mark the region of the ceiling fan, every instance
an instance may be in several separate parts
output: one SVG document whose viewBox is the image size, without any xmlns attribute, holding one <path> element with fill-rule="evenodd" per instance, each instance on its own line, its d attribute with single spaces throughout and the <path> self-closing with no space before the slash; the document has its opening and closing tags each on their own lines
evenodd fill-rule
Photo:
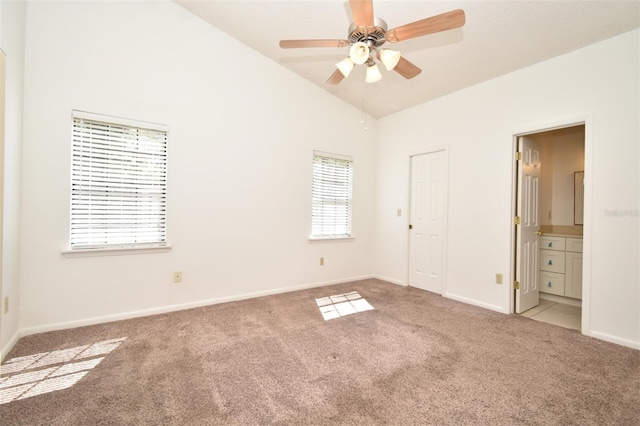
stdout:
<svg viewBox="0 0 640 426">
<path fill-rule="evenodd" d="M 356 64 L 366 64 L 367 70 L 365 81 L 370 84 L 383 78 L 376 64 L 375 57 L 390 71 L 393 70 L 409 80 L 417 75 L 423 70 L 401 56 L 401 52 L 380 48 L 386 42 L 393 43 L 443 31 L 461 27 L 465 24 L 465 14 L 463 10 L 459 9 L 417 21 L 388 30 L 386 22 L 380 18 L 374 17 L 372 0 L 350 0 L 350 6 L 354 21 L 349 28 L 348 40 L 336 39 L 280 40 L 280 48 L 341 47 L 350 46 L 349 56 L 336 65 L 337 69 L 325 83 L 336 85 L 349 75 Z"/>
</svg>

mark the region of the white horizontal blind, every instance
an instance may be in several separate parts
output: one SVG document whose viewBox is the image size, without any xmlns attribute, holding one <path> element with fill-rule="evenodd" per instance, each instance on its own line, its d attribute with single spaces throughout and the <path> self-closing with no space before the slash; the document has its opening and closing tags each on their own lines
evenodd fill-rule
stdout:
<svg viewBox="0 0 640 426">
<path fill-rule="evenodd" d="M 72 137 L 72 170 L 70 244 L 70 249 L 101 248 L 133 246 L 166 245 L 167 129 L 163 126 L 146 126 L 142 123 L 113 119 L 74 111 Z"/>
<path fill-rule="evenodd" d="M 353 162 L 351 158 L 336 156 L 329 154 L 314 152 L 313 165 L 312 208 L 312 223 L 311 238 L 348 238 L 352 236 L 351 224 L 352 208 Z"/>
</svg>

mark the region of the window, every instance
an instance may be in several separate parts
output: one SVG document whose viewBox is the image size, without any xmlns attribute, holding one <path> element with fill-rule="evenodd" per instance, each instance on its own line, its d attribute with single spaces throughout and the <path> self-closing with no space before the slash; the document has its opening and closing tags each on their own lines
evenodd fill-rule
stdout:
<svg viewBox="0 0 640 426">
<path fill-rule="evenodd" d="M 139 122 L 77 111 L 73 111 L 70 238 L 70 249 L 81 249 L 162 246 L 166 245 L 167 126 Z"/>
<path fill-rule="evenodd" d="M 313 163 L 312 208 L 312 222 L 311 239 L 352 238 L 351 222 L 352 214 L 352 197 L 353 163 L 352 158 L 318 152 L 314 152 Z"/>
</svg>

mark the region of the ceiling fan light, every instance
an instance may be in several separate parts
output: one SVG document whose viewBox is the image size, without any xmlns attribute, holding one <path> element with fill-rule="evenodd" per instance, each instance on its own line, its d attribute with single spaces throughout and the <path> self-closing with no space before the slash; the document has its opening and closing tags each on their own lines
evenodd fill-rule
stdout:
<svg viewBox="0 0 640 426">
<path fill-rule="evenodd" d="M 336 64 L 337 69 L 342 73 L 345 78 L 347 78 L 354 67 L 354 63 L 351 59 L 351 58 L 348 57 Z"/>
<path fill-rule="evenodd" d="M 380 53 L 380 58 L 381 62 L 385 65 L 386 69 L 389 71 L 393 70 L 399 62 L 401 56 L 401 52 L 388 49 L 383 49 Z"/>
<path fill-rule="evenodd" d="M 370 54 L 370 50 L 366 43 L 362 42 L 358 42 L 353 44 L 350 49 L 349 56 L 355 64 L 364 64 L 368 59 Z"/>
<path fill-rule="evenodd" d="M 376 64 L 367 67 L 365 82 L 368 83 L 373 83 L 379 81 L 382 77 L 382 76 Z"/>
</svg>

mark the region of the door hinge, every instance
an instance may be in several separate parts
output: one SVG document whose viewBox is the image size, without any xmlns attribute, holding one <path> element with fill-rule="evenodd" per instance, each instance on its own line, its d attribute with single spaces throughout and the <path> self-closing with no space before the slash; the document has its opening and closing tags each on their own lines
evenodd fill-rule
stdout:
<svg viewBox="0 0 640 426">
<path fill-rule="evenodd" d="M 521 220 L 520 216 L 516 216 L 514 220 L 515 225 L 519 225 L 521 224 Z"/>
<path fill-rule="evenodd" d="M 516 152 L 516 161 L 518 161 L 522 160 L 522 152 Z"/>
<path fill-rule="evenodd" d="M 409 224 L 409 230 L 412 230 L 412 224 Z"/>
<path fill-rule="evenodd" d="M 520 289 L 520 285 L 519 281 L 514 281 L 514 289 L 518 290 Z"/>
</svg>

